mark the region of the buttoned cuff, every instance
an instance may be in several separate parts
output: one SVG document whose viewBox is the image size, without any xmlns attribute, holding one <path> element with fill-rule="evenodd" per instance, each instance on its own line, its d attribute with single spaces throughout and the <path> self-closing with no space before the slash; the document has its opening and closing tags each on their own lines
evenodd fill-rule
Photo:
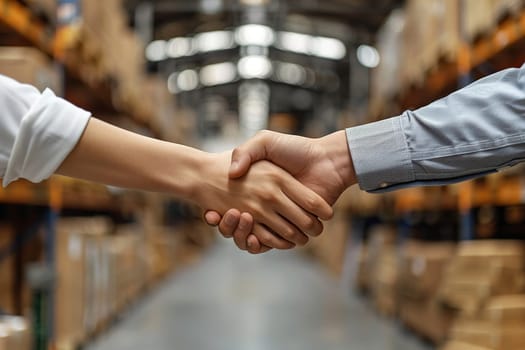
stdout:
<svg viewBox="0 0 525 350">
<path fill-rule="evenodd" d="M 401 183 L 406 183 L 414 181 L 415 177 L 408 147 L 401 124 L 401 116 L 392 118 L 347 129 L 346 132 L 350 152 L 360 188 L 365 191 L 374 192 L 380 190 L 387 190 L 391 187 Z"/>
<path fill-rule="evenodd" d="M 50 90 L 46 89 L 34 103 L 23 118 L 12 149 L 3 180 L 4 188 L 11 182 L 20 178 L 24 178 L 34 182 L 40 182 L 53 174 L 76 145 L 89 121 L 90 113 L 58 97 Z"/>
</svg>

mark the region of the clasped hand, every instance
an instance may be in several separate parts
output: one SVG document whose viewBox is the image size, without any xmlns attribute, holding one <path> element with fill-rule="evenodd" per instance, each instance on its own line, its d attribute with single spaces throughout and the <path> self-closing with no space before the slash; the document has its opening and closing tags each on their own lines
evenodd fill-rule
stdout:
<svg viewBox="0 0 525 350">
<path fill-rule="evenodd" d="M 243 145 L 233 150 L 229 172 L 229 178 L 243 180 L 246 187 L 251 180 L 262 181 L 259 175 L 275 175 L 272 181 L 249 188 L 243 193 L 239 192 L 240 197 L 249 193 L 253 196 L 251 206 L 239 207 L 240 206 L 227 207 L 226 203 L 218 202 L 219 210 L 209 211 L 204 215 L 208 224 L 217 225 L 225 238 L 233 237 L 237 246 L 254 254 L 265 252 L 272 248 L 287 249 L 307 243 L 309 236 L 318 236 L 322 231 L 322 224 L 318 218 L 325 220 L 330 218 L 333 213 L 331 207 L 345 189 L 356 182 L 356 178 L 348 148 L 344 131 L 340 131 L 318 139 L 312 139 L 267 131 L 263 131 Z"/>
</svg>

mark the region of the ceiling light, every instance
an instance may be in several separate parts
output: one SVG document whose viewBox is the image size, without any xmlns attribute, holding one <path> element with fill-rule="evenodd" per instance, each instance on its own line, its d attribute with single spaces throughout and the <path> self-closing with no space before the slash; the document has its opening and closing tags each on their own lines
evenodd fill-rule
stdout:
<svg viewBox="0 0 525 350">
<path fill-rule="evenodd" d="M 274 43 L 275 39 L 275 33 L 272 28 L 263 25 L 253 24 L 248 24 L 237 28 L 235 35 L 236 40 L 239 45 L 244 46 L 254 45 L 255 46 L 263 46 L 265 47 L 270 46 Z"/>
<path fill-rule="evenodd" d="M 231 31 L 213 31 L 211 32 L 207 32 L 196 35 L 194 39 L 195 47 L 201 52 L 208 52 L 213 51 L 226 50 L 234 47 L 235 46 L 233 34 Z"/>
<path fill-rule="evenodd" d="M 240 59 L 238 63 L 238 69 L 239 73 L 242 78 L 247 79 L 257 78 L 262 79 L 267 78 L 271 74 L 272 70 L 272 64 L 270 60 L 265 56 L 260 56 L 254 55 L 252 56 L 247 56 Z"/>
<path fill-rule="evenodd" d="M 195 90 L 199 85 L 199 80 L 198 73 L 194 70 L 188 69 L 179 73 L 175 73 L 171 74 L 168 78 L 168 89 L 171 93 L 175 93 Z"/>
<path fill-rule="evenodd" d="M 294 85 L 302 86 L 306 81 L 307 77 L 307 73 L 305 68 L 297 64 L 290 63 L 286 63 L 282 62 L 277 65 L 276 78 L 280 81 L 287 84 Z"/>
<path fill-rule="evenodd" d="M 317 37 L 313 39 L 313 44 L 311 48 L 311 53 L 316 56 L 323 58 L 338 60 L 343 59 L 346 55 L 346 48 L 343 42 L 339 40 L 334 38 L 321 37 Z"/>
<path fill-rule="evenodd" d="M 190 55 L 192 52 L 192 38 L 178 37 L 180 38 L 175 38 L 168 41 L 167 45 L 166 50 L 167 55 L 172 58 L 177 58 Z"/>
<path fill-rule="evenodd" d="M 212 86 L 226 84 L 233 82 L 237 77 L 237 72 L 236 67 L 233 63 L 229 62 L 222 63 L 214 64 L 203 67 L 200 72 L 200 80 L 203 86 Z"/>
<path fill-rule="evenodd" d="M 359 62 L 364 66 L 370 68 L 374 68 L 378 66 L 380 62 L 380 57 L 379 53 L 376 48 L 373 47 L 368 45 L 360 45 L 357 50 L 357 57 Z"/>
<path fill-rule="evenodd" d="M 308 35 L 304 34 L 289 32 L 281 32 L 279 35 L 279 39 L 276 44 L 278 48 L 283 50 L 290 51 L 297 53 L 308 54 L 310 50 L 311 41 L 312 37 Z"/>
<path fill-rule="evenodd" d="M 240 2 L 242 5 L 249 6 L 261 6 L 266 5 L 268 4 L 269 0 L 240 0 Z"/>
<path fill-rule="evenodd" d="M 157 40 L 150 42 L 147 46 L 145 52 L 146 57 L 149 61 L 156 62 L 161 61 L 167 58 L 166 51 L 166 41 L 162 40 Z"/>
<path fill-rule="evenodd" d="M 200 5 L 201 9 L 204 14 L 215 14 L 221 11 L 222 9 L 223 3 L 222 5 L 222 0 L 200 0 Z"/>
</svg>

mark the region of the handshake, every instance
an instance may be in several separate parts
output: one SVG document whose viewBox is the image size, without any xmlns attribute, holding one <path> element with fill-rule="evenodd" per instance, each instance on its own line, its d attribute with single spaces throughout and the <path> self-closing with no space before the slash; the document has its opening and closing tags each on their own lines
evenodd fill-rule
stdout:
<svg viewBox="0 0 525 350">
<path fill-rule="evenodd" d="M 289 249 L 306 244 L 311 236 L 318 236 L 323 230 L 322 220 L 329 220 L 333 214 L 332 206 L 343 192 L 357 181 L 348 146 L 345 131 L 342 130 L 318 139 L 313 139 L 267 131 L 261 132 L 231 153 L 231 162 L 229 166 L 227 183 L 224 187 L 235 200 L 226 202 L 220 198 L 209 198 L 217 209 L 209 210 L 205 213 L 205 220 L 210 225 L 217 226 L 225 238 L 233 238 L 238 247 L 253 254 L 263 253 L 273 248 L 280 249 Z M 235 207 L 227 207 L 229 203 L 234 203 Z M 202 190 L 208 194 L 215 191 Z M 220 157 L 230 156 L 229 153 Z M 201 208 L 203 202 L 199 200 Z"/>
</svg>

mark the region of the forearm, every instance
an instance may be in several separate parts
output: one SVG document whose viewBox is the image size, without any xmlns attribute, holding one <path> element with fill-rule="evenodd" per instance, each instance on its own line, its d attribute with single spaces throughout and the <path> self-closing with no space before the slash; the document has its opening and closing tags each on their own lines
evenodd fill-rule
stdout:
<svg viewBox="0 0 525 350">
<path fill-rule="evenodd" d="M 347 129 L 348 139 L 359 183 L 362 189 L 370 191 L 391 190 L 409 186 L 447 184 L 483 175 L 514 164 L 525 159 L 525 142 L 523 136 L 525 132 L 525 83 L 524 68 L 502 71 L 480 80 L 450 95 L 416 111 L 408 111 L 397 117 L 353 128 Z"/>
<path fill-rule="evenodd" d="M 198 184 L 199 169 L 203 163 L 206 153 L 189 147 L 161 141 L 135 134 L 108 124 L 92 117 L 78 143 L 56 172 L 64 175 L 121 187 L 167 193 L 186 200 L 191 199 Z"/>
</svg>

